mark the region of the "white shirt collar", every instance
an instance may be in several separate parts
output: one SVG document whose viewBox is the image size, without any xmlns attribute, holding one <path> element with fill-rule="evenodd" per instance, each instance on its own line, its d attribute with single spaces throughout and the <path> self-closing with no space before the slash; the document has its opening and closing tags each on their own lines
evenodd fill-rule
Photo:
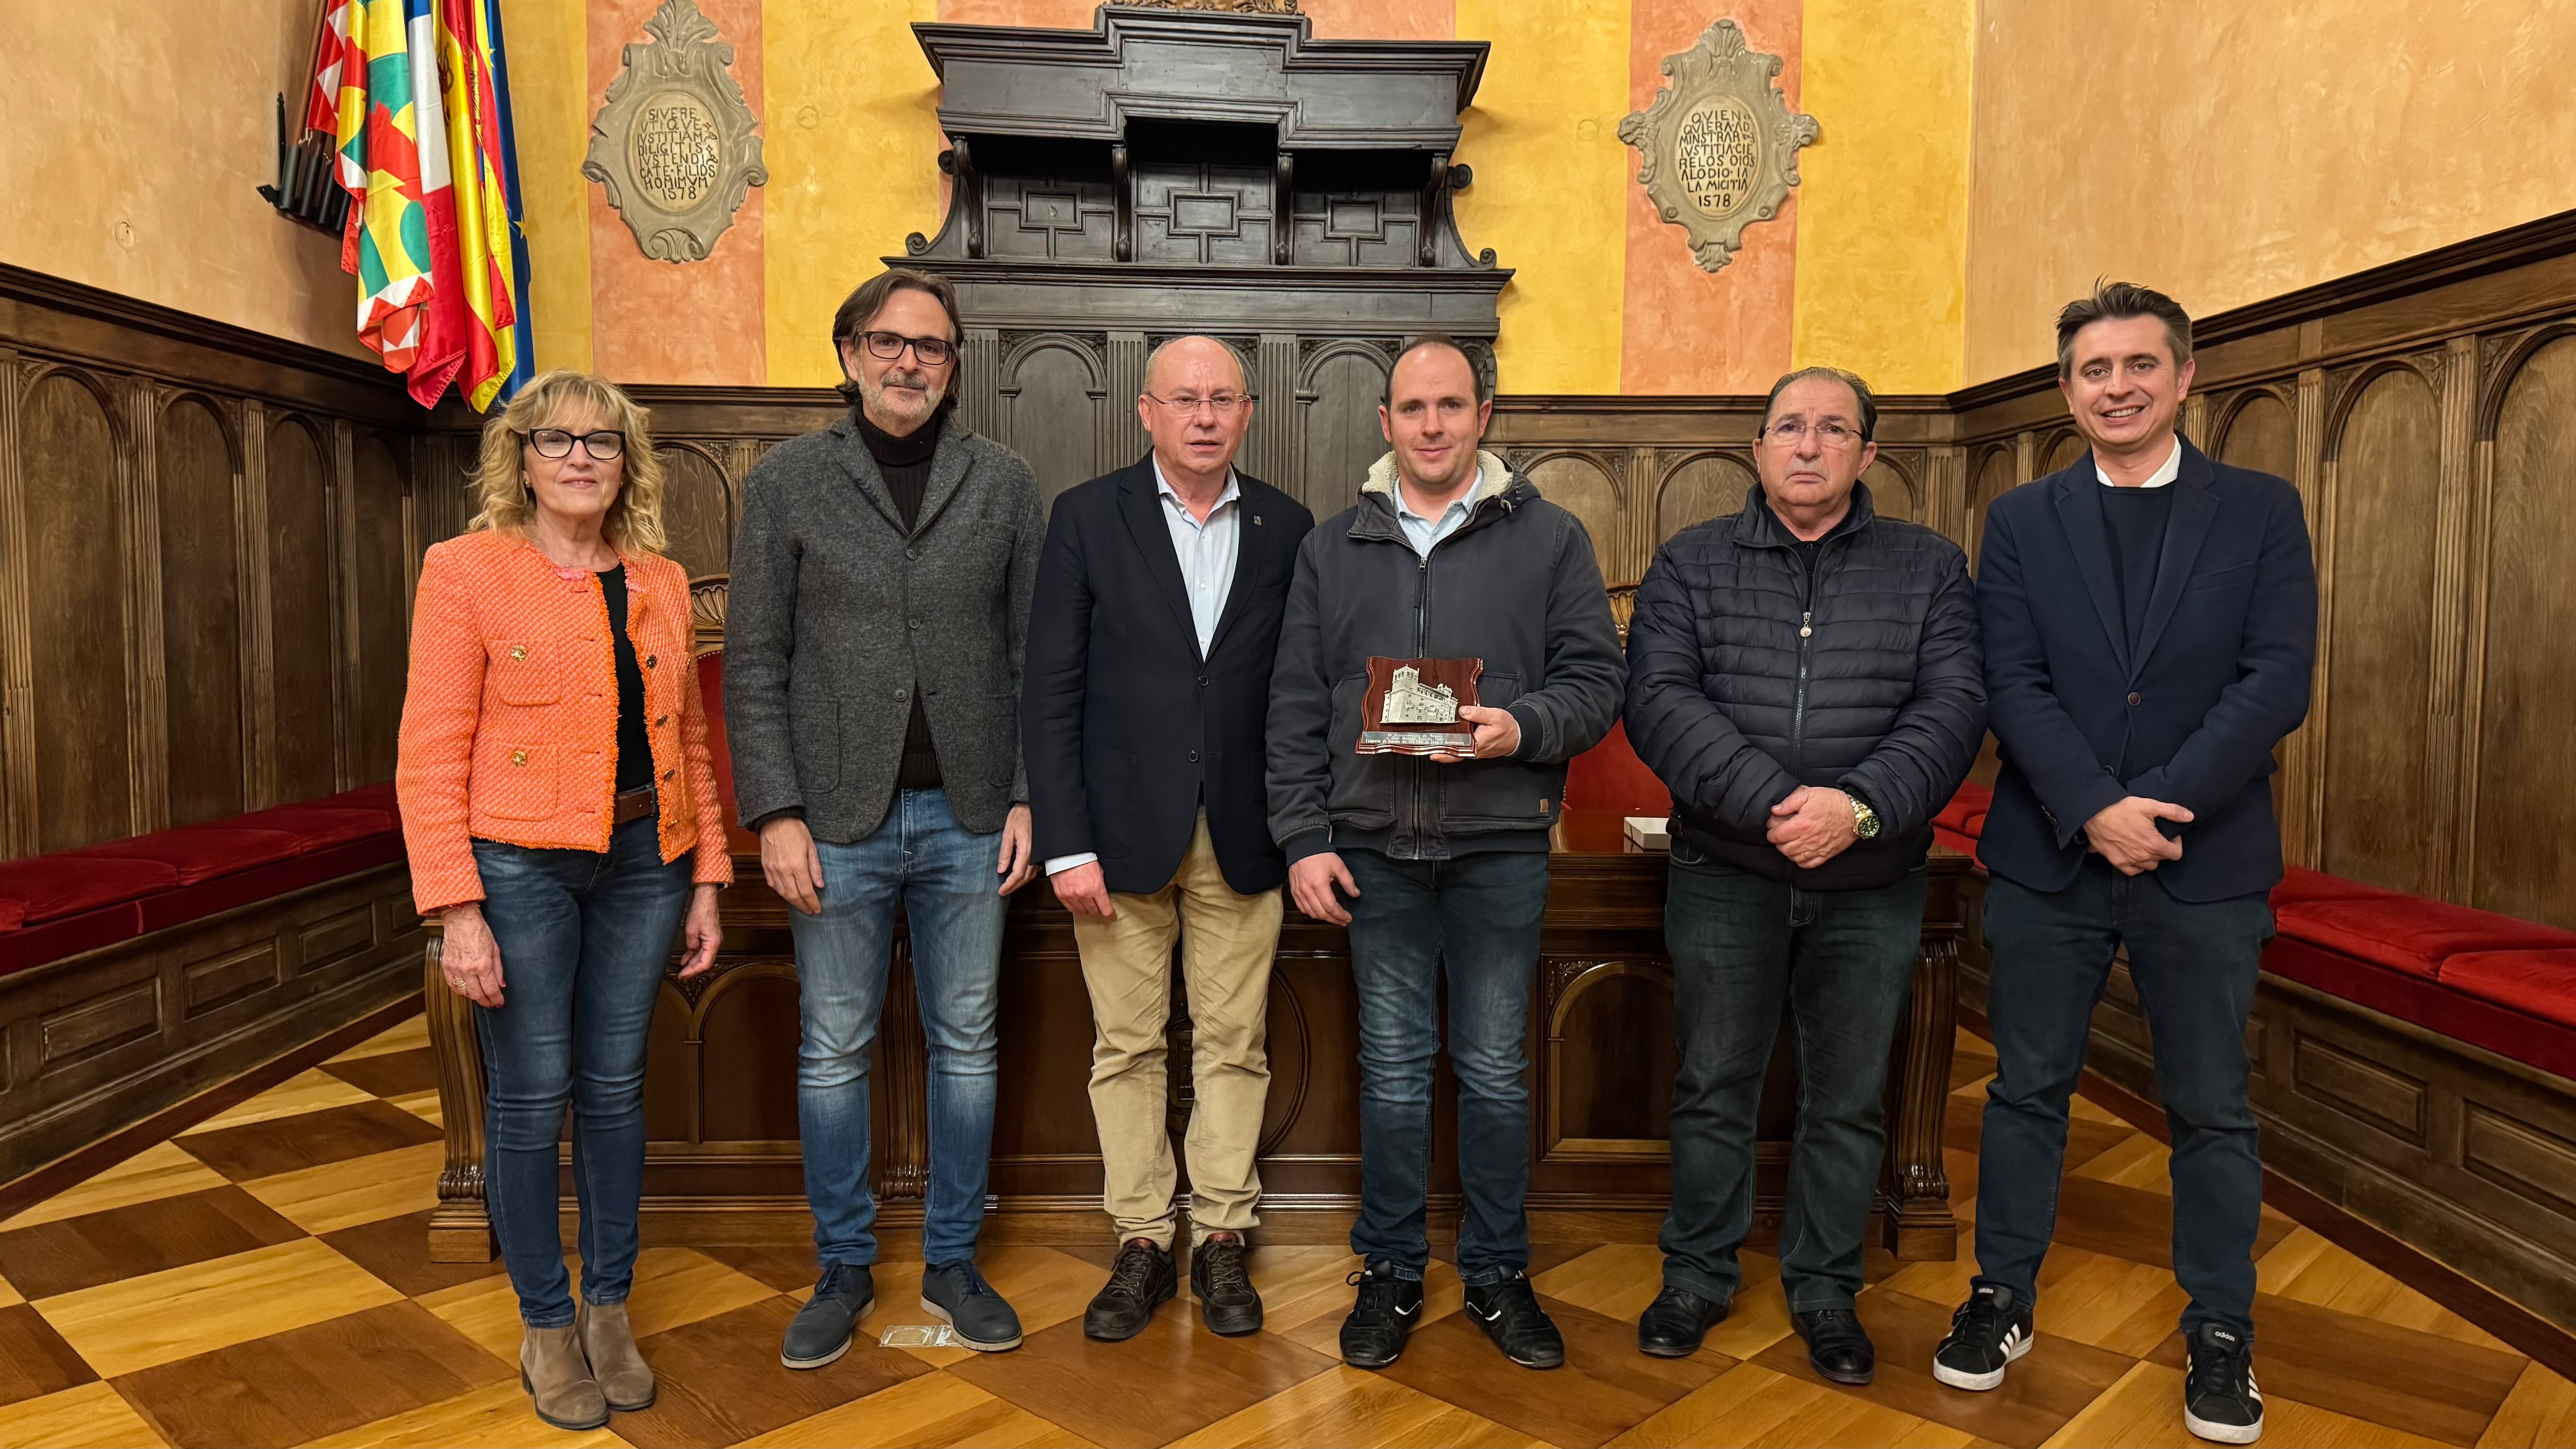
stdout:
<svg viewBox="0 0 2576 1449">
<path fill-rule="evenodd" d="M 1188 505 L 1171 485 L 1160 466 L 1159 455 L 1148 453 L 1156 481 L 1158 493 L 1175 505 L 1187 509 Z M 1226 483 L 1217 503 L 1210 511 L 1211 518 L 1220 509 L 1239 500 L 1240 492 L 1238 479 L 1234 470 L 1229 466 Z"/>
<path fill-rule="evenodd" d="M 2165 460 L 2154 473 L 2137 487 L 2158 488 L 2172 484 L 2178 477 L 2182 456 L 2182 441 L 2178 433 L 2173 436 L 2171 448 Z M 2118 486 L 2101 467 L 2097 457 L 2096 466 L 2097 479 L 2105 486 Z"/>
</svg>

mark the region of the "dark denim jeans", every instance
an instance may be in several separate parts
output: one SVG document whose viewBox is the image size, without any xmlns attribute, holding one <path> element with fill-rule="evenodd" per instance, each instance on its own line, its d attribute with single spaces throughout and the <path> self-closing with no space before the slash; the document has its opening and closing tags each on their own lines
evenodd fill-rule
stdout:
<svg viewBox="0 0 2576 1449">
<path fill-rule="evenodd" d="M 1892 1042 L 1909 996 L 1928 882 L 1921 866 L 1890 886 L 1821 893 L 1767 880 L 1694 854 L 1684 845 L 1670 864 L 1665 928 L 1675 979 L 1675 1028 L 1680 1064 L 1670 1110 L 1673 1202 L 1661 1236 L 1665 1283 L 1720 1302 L 1730 1301 L 1740 1281 L 1738 1254 L 1755 1212 L 1755 1142 L 1761 1089 L 1776 1047 L 1784 1003 L 1792 1021 L 1799 1073 L 1798 1106 L 1780 1248 L 1782 1282 L 1791 1312 L 1851 1307 L 1862 1286 L 1863 1237 L 1885 1154 L 1884 1087 Z"/>
<path fill-rule="evenodd" d="M 825 881 L 817 916 L 788 911 L 796 951 L 802 1018 L 798 1102 L 805 1178 L 820 1262 L 865 1265 L 877 1260 L 871 1182 L 869 1058 L 886 993 L 897 904 L 908 922 L 915 988 L 928 1048 L 929 1167 L 923 1245 L 927 1265 L 972 1261 L 984 1206 L 997 1095 L 998 983 L 1005 900 L 999 893 L 1000 832 L 976 835 L 956 823 L 942 790 L 901 790 L 881 827 L 855 844 L 816 843 Z"/>
<path fill-rule="evenodd" d="M 1525 1268 L 1530 1253 L 1525 1200 L 1531 1155 L 1525 1040 L 1548 881 L 1548 857 L 1539 852 L 1485 852 L 1444 861 L 1398 860 L 1364 849 L 1340 853 L 1361 893 L 1348 903 L 1362 1070 L 1362 1203 L 1349 1243 L 1365 1260 L 1388 1260 L 1403 1277 L 1420 1279 L 1431 1257 L 1426 1230 L 1435 1062 L 1440 1046 L 1440 981 L 1446 969 L 1450 1058 L 1459 1086 L 1458 1153 L 1466 1210 L 1456 1251 L 1459 1275 L 1470 1286 L 1503 1281 Z"/>
<path fill-rule="evenodd" d="M 2126 878 L 2098 856 L 2089 856 L 2069 889 L 2045 894 L 1993 877 L 1984 906 L 1984 931 L 1992 956 L 1987 1013 L 1999 1061 L 1983 1118 L 1976 1234 L 1981 1284 L 1998 1284 L 2031 1302 L 2056 1219 L 2070 1099 L 2084 1064 L 2092 1015 L 2117 947 L 2124 943 L 2152 1037 L 2157 1084 L 2171 1133 L 2172 1257 L 2177 1282 L 2191 1298 L 2180 1322 L 2186 1334 L 2215 1322 L 2251 1339 L 2262 1179 L 2244 1036 L 2262 950 L 2273 934 L 2273 919 L 2264 894 L 2204 904 L 2176 901 L 2150 873 Z"/>
<path fill-rule="evenodd" d="M 583 1298 L 602 1306 L 626 1301 L 638 1248 L 638 1210 L 645 1150 L 642 1093 L 648 1035 L 658 991 L 691 892 L 691 860 L 660 861 L 657 818 L 650 815 L 615 828 L 607 852 L 529 848 L 477 839 L 471 844 L 486 896 L 482 911 L 500 949 L 504 1005 L 476 1010 L 486 1078 L 486 1192 L 488 1208 L 526 1325 L 559 1328 L 575 1318 L 559 1228 L 559 1145 L 568 1104 L 572 1113 L 572 1169 L 581 1213 L 579 1233 Z"/>
</svg>

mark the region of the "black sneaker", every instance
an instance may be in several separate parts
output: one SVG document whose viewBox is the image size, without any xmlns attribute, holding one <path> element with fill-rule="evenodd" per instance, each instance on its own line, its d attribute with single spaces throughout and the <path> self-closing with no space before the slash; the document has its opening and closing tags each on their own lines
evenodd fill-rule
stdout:
<svg viewBox="0 0 2576 1449">
<path fill-rule="evenodd" d="M 1667 1285 L 1642 1314 L 1638 1326 L 1639 1348 L 1648 1355 L 1672 1358 L 1688 1357 L 1700 1348 L 1708 1329 L 1728 1316 L 1729 1302 L 1704 1298 L 1686 1289 Z"/>
<path fill-rule="evenodd" d="M 1082 1330 L 1087 1338 L 1104 1341 L 1122 1341 L 1138 1334 L 1149 1324 L 1157 1307 L 1177 1295 L 1177 1276 L 1172 1254 L 1145 1238 L 1127 1240 L 1115 1260 L 1108 1282 L 1087 1306 Z"/>
<path fill-rule="evenodd" d="M 926 1268 L 922 1280 L 921 1307 L 951 1324 L 961 1345 L 980 1352 L 999 1352 L 1018 1347 L 1022 1340 L 1021 1325 L 1012 1308 L 984 1279 L 971 1261 Z"/>
<path fill-rule="evenodd" d="M 856 1322 L 868 1312 L 874 1297 L 871 1271 L 866 1265 L 826 1264 L 811 1299 L 793 1317 L 784 1334 L 781 1361 L 785 1367 L 802 1370 L 820 1368 L 841 1358 L 850 1347 Z"/>
<path fill-rule="evenodd" d="M 2264 1411 L 2251 1364 L 2251 1343 L 2240 1334 L 2219 1324 L 2204 1324 L 2187 1338 L 2188 1366 L 2184 1390 L 2184 1416 L 2187 1429 L 2200 1438 L 2229 1444 L 2250 1444 L 2260 1439 Z"/>
<path fill-rule="evenodd" d="M 1423 1284 L 1417 1279 L 1399 1278 L 1392 1262 L 1378 1261 L 1351 1275 L 1347 1281 L 1357 1286 L 1356 1304 L 1340 1330 L 1340 1349 L 1345 1362 L 1354 1368 L 1375 1369 L 1393 1363 L 1402 1351 L 1411 1329 L 1418 1323 L 1423 1305 Z"/>
<path fill-rule="evenodd" d="M 1211 1332 L 1221 1336 L 1239 1336 L 1257 1332 L 1263 1324 L 1263 1305 L 1248 1275 L 1245 1244 L 1239 1233 L 1215 1232 L 1192 1249 L 1191 1282 L 1203 1321 Z"/>
<path fill-rule="evenodd" d="M 1466 1288 L 1466 1308 L 1513 1363 L 1527 1368 L 1544 1369 L 1562 1365 L 1566 1353 L 1560 1333 L 1538 1302 L 1533 1288 L 1524 1274 L 1493 1284 Z"/>
<path fill-rule="evenodd" d="M 1808 1345 L 1810 1365 L 1819 1375 L 1832 1382 L 1856 1386 L 1869 1384 L 1874 1377 L 1874 1346 L 1853 1309 L 1835 1308 L 1792 1313 L 1792 1324 Z"/>
<path fill-rule="evenodd" d="M 1951 1328 L 1935 1351 L 1932 1372 L 1937 1381 L 1953 1387 L 1976 1391 L 1990 1390 L 2002 1384 L 2008 1365 L 2030 1351 L 2033 1340 L 2033 1318 L 2031 1305 L 2018 1301 L 2010 1288 L 1980 1285 L 1954 1313 Z"/>
</svg>

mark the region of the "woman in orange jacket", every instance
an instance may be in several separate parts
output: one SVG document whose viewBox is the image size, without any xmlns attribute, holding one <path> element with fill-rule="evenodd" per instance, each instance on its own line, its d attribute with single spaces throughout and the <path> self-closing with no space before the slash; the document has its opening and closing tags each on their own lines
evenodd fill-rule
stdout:
<svg viewBox="0 0 2576 1449">
<path fill-rule="evenodd" d="M 609 382 L 560 370 L 534 378 L 484 430 L 477 480 L 480 508 L 465 534 L 429 549 L 420 572 L 397 782 L 417 907 L 443 920 L 446 983 L 475 1004 L 487 1078 L 486 1197 L 523 1318 L 522 1376 L 539 1418 L 578 1431 L 653 1402 L 656 1382 L 637 1351 L 624 1308 L 636 1257 L 644 1138 L 641 1104 L 648 1027 L 675 935 L 684 935 L 683 977 L 707 970 L 719 941 L 716 889 L 732 878 L 691 650 L 693 630 L 685 572 L 660 554 L 662 474 L 642 410 Z M 573 1171 L 581 1207 L 582 1302 L 572 1301 L 558 1226 L 558 1139 L 568 1103 L 574 1112 Z"/>
</svg>

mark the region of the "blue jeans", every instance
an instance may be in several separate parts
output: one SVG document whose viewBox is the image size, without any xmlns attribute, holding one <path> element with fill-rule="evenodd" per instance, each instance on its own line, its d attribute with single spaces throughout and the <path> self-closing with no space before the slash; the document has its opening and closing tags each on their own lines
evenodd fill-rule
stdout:
<svg viewBox="0 0 2576 1449">
<path fill-rule="evenodd" d="M 789 910 L 801 990 L 802 1039 L 797 1083 L 804 1172 L 820 1263 L 866 1265 L 876 1261 L 876 1204 L 870 1185 L 869 1055 L 885 1000 L 897 903 L 909 924 L 915 988 L 928 1047 L 929 1170 L 922 1251 L 931 1267 L 972 1260 L 983 1211 L 996 1102 L 999 962 L 1006 901 L 999 893 L 1000 831 L 977 836 L 957 824 L 941 790 L 903 790 L 877 831 L 854 844 L 816 843 L 825 880 L 817 916 Z"/>
<path fill-rule="evenodd" d="M 1799 1076 L 1798 1107 L 1781 1241 L 1781 1275 L 1791 1312 L 1851 1307 L 1862 1286 L 1863 1235 L 1885 1153 L 1883 1093 L 1892 1042 L 1910 992 L 1928 883 L 1922 867 L 1888 886 L 1835 892 L 1806 891 L 1696 857 L 1682 845 L 1670 864 L 1665 932 L 1674 967 L 1676 1040 L 1680 1059 L 1670 1116 L 1673 1201 L 1661 1237 L 1665 1283 L 1722 1303 L 1731 1299 L 1740 1280 L 1737 1252 L 1755 1217 L 1755 1135 L 1761 1090 L 1777 1044 L 1784 1002 L 1793 1025 Z"/>
<path fill-rule="evenodd" d="M 645 1152 L 642 1093 L 649 1028 L 662 979 L 691 891 L 691 859 L 661 862 L 656 818 L 649 815 L 615 828 L 606 852 L 529 848 L 477 839 L 471 843 L 486 897 L 482 911 L 499 947 L 504 1005 L 475 1011 L 486 1076 L 486 1201 L 525 1324 L 559 1328 L 575 1318 L 559 1228 L 559 1144 L 568 1104 L 573 1115 L 572 1168 L 579 1206 L 583 1298 L 600 1306 L 625 1302 L 639 1245 L 638 1213 Z"/>
<path fill-rule="evenodd" d="M 2180 1320 L 2186 1334 L 2215 1322 L 2251 1340 L 2262 1178 L 2244 1035 L 2263 949 L 2273 935 L 2273 919 L 2264 894 L 2206 903 L 2177 902 L 2151 873 L 2125 877 L 2098 855 L 2088 855 L 2070 887 L 2055 893 L 2033 891 L 1998 876 L 1991 879 L 1982 919 L 1991 957 L 1987 1013 L 1999 1062 L 1983 1117 L 1977 1220 L 1978 1284 L 2008 1287 L 2023 1301 L 2036 1301 L 2038 1273 L 2054 1232 L 2071 1096 L 2082 1073 L 2092 1016 L 2117 948 L 2124 943 L 2153 1044 L 2154 1070 L 2171 1137 L 2172 1258 L 2176 1282 L 2191 1298 Z"/>
<path fill-rule="evenodd" d="M 1391 1262 L 1400 1276 L 1420 1279 L 1431 1256 L 1426 1230 L 1435 1062 L 1440 1046 L 1439 982 L 1445 966 L 1451 1063 L 1459 1085 L 1458 1154 L 1466 1210 L 1457 1247 L 1458 1274 L 1466 1285 L 1493 1284 L 1518 1274 L 1529 1261 L 1529 1234 L 1524 1208 L 1531 1154 L 1525 1039 L 1548 882 L 1548 857 L 1538 852 L 1487 852 L 1442 861 L 1397 860 L 1371 850 L 1340 853 L 1359 890 L 1348 929 L 1357 995 L 1361 1069 L 1362 1204 L 1349 1243 L 1365 1260 Z"/>
</svg>

